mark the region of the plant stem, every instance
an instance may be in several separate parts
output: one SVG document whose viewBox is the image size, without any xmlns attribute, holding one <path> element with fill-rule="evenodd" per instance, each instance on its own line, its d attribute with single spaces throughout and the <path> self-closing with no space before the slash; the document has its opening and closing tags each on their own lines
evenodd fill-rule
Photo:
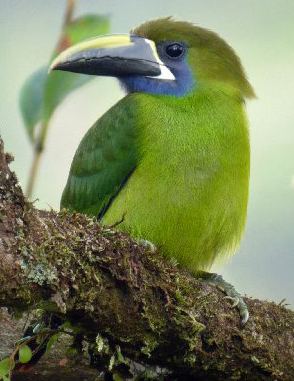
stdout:
<svg viewBox="0 0 294 381">
<path fill-rule="evenodd" d="M 34 155 L 29 175 L 26 193 L 27 199 L 31 199 L 36 181 L 37 176 L 40 164 L 40 162 L 44 149 L 49 123 L 49 121 L 43 121 L 41 128 L 40 136 L 37 140 L 35 146 Z M 71 22 L 74 10 L 77 0 L 67 0 L 67 5 L 64 18 L 63 25 L 62 29 Z"/>
<path fill-rule="evenodd" d="M 42 152 L 35 152 L 31 167 L 29 175 L 29 177 L 26 192 L 26 197 L 29 199 L 31 199 L 33 192 L 39 167 Z"/>
<path fill-rule="evenodd" d="M 41 127 L 40 135 L 36 141 L 34 149 L 34 155 L 29 175 L 28 180 L 26 195 L 28 199 L 32 199 L 31 198 L 33 194 L 34 187 L 36 180 L 40 164 L 40 161 L 44 150 L 49 124 L 49 120 L 47 121 L 43 121 Z"/>
<path fill-rule="evenodd" d="M 74 10 L 77 0 L 67 0 L 67 6 L 64 19 L 63 26 L 64 27 L 70 23 L 71 22 Z"/>
<path fill-rule="evenodd" d="M 29 174 L 26 192 L 26 197 L 29 199 L 31 199 L 33 192 L 37 176 L 38 170 L 40 165 L 40 161 L 43 151 L 44 150 L 39 150 L 35 149 L 34 155 L 31 166 Z"/>
</svg>

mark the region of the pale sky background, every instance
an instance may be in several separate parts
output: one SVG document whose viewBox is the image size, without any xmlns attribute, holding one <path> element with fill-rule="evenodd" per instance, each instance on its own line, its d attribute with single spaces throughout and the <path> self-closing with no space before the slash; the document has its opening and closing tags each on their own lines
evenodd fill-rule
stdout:
<svg viewBox="0 0 294 381">
<path fill-rule="evenodd" d="M 79 0 L 75 15 L 93 12 L 111 15 L 111 33 L 124 33 L 149 18 L 172 15 L 180 19 L 191 21 L 216 32 L 226 39 L 239 55 L 258 96 L 257 100 L 249 102 L 247 107 L 250 121 L 252 156 L 250 198 L 247 228 L 241 247 L 229 263 L 215 268 L 242 293 L 255 297 L 279 302 L 285 297 L 294 309 L 294 110 L 294 0 L 288 0 L 136 0 Z M 24 81 L 33 71 L 47 62 L 59 34 L 66 0 L 0 0 L 0 130 L 7 150 L 15 155 L 14 168 L 22 185 L 26 183 L 32 152 L 21 119 L 18 102 L 19 91 Z M 115 79 L 107 78 L 97 78 L 83 88 L 69 96 L 54 116 L 35 194 L 39 200 L 38 207 L 58 209 L 61 193 L 65 183 L 72 158 L 80 140 L 90 125 L 123 95 Z"/>
</svg>

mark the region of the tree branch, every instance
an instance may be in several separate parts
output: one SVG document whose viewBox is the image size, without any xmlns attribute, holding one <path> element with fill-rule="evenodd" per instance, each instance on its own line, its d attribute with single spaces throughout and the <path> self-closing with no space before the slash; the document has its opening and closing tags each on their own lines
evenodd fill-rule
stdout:
<svg viewBox="0 0 294 381">
<path fill-rule="evenodd" d="M 101 361 L 101 368 L 128 366 L 132 363 L 158 366 L 170 373 L 163 379 L 176 380 L 228 380 L 235 379 L 258 380 L 294 380 L 294 313 L 284 307 L 265 301 L 246 299 L 252 316 L 244 329 L 240 329 L 238 313 L 223 299 L 223 294 L 214 288 L 193 278 L 186 272 L 174 267 L 156 254 L 132 241 L 127 235 L 100 224 L 94 219 L 75 213 L 71 215 L 64 211 L 58 212 L 37 210 L 24 197 L 15 175 L 10 170 L 8 164 L 12 157 L 4 153 L 2 140 L 0 143 L 0 305 L 24 310 L 31 306 L 54 312 L 79 325 Z"/>
</svg>

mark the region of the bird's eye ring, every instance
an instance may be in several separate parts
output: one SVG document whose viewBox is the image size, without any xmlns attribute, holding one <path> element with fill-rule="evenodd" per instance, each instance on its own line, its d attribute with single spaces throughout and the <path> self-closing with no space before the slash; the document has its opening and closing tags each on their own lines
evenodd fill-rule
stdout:
<svg viewBox="0 0 294 381">
<path fill-rule="evenodd" d="M 174 43 L 167 45 L 165 49 L 165 54 L 166 52 L 167 56 L 174 59 L 179 58 L 183 55 L 184 51 L 184 47 L 179 43 Z"/>
</svg>

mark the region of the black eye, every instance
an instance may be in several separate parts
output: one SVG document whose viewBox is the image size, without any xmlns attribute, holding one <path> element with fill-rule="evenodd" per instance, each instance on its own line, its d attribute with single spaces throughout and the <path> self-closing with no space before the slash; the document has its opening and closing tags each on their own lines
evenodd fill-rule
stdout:
<svg viewBox="0 0 294 381">
<path fill-rule="evenodd" d="M 181 57 L 184 51 L 184 47 L 180 44 L 178 43 L 174 43 L 167 46 L 166 45 L 165 51 L 167 55 L 171 58 L 177 58 Z"/>
</svg>

